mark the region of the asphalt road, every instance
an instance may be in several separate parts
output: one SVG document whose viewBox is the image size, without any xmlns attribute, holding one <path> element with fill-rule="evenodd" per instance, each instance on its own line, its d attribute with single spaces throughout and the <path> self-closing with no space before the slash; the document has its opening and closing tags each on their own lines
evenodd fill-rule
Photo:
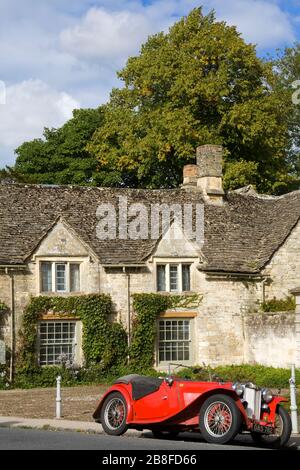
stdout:
<svg viewBox="0 0 300 470">
<path fill-rule="evenodd" d="M 164 440 L 154 439 L 151 432 L 144 433 L 143 437 L 136 437 L 124 436 L 118 437 L 103 435 L 86 434 L 73 432 L 24 429 L 0 428 L 0 450 L 127 450 L 167 450 L 176 452 L 176 450 L 193 450 L 197 451 L 202 450 L 250 450 L 257 449 L 252 443 L 251 438 L 247 436 L 239 436 L 231 445 L 219 446 L 205 443 L 199 435 L 181 434 L 176 440 Z"/>
</svg>

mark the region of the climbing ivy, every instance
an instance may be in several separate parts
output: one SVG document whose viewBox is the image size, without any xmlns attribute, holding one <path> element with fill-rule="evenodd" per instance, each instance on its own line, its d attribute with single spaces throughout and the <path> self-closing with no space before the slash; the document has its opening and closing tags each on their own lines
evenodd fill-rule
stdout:
<svg viewBox="0 0 300 470">
<path fill-rule="evenodd" d="M 127 355 L 127 337 L 122 324 L 109 322 L 108 315 L 113 312 L 112 303 L 110 296 L 105 294 L 92 294 L 92 295 L 65 297 L 51 297 L 41 296 L 33 298 L 29 304 L 25 309 L 23 317 L 23 325 L 19 337 L 20 341 L 17 362 L 18 370 L 24 372 L 31 372 L 36 366 L 36 353 L 37 327 L 38 321 L 44 314 L 51 313 L 62 319 L 72 316 L 81 320 L 83 324 L 83 349 L 85 360 L 87 365 L 94 363 L 101 363 L 104 369 L 113 365 L 123 363 Z"/>
<path fill-rule="evenodd" d="M 8 309 L 7 305 L 0 300 L 0 313 L 8 310 Z"/>
<path fill-rule="evenodd" d="M 157 317 L 163 312 L 169 309 L 197 308 L 203 296 L 197 294 L 187 295 L 170 295 L 151 293 L 149 294 L 133 294 L 133 308 L 135 313 L 135 317 L 133 323 L 133 332 L 129 354 L 131 363 L 146 368 L 152 367 L 154 362 L 155 339 L 157 334 L 156 321 Z"/>
<path fill-rule="evenodd" d="M 278 299 L 274 297 L 272 299 L 268 300 L 261 304 L 261 308 L 263 312 L 279 312 L 290 311 L 294 311 L 296 307 L 295 297 L 291 296 L 289 297 L 284 298 L 286 299 Z"/>
</svg>

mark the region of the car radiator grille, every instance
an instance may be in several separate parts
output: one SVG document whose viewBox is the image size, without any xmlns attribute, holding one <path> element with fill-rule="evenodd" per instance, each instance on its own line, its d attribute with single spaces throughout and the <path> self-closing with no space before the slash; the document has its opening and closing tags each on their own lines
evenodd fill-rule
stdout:
<svg viewBox="0 0 300 470">
<path fill-rule="evenodd" d="M 258 420 L 260 419 L 261 409 L 261 392 L 262 391 L 251 388 L 246 387 L 245 390 L 243 399 L 247 402 L 247 406 L 246 410 L 248 417 L 252 419 L 254 418 Z"/>
</svg>

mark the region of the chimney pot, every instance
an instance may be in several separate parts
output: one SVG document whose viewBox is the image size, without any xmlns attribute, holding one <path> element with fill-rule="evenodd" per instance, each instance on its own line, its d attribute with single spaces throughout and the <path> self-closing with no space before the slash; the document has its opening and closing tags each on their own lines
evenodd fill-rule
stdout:
<svg viewBox="0 0 300 470">
<path fill-rule="evenodd" d="M 190 164 L 184 166 L 183 173 L 183 187 L 188 190 L 198 190 L 203 196 L 204 200 L 210 203 L 219 205 L 223 203 L 223 198 L 224 194 L 222 182 L 222 173 L 223 149 L 221 145 L 204 145 L 198 147 L 196 150 L 196 155 L 197 165 Z"/>
</svg>

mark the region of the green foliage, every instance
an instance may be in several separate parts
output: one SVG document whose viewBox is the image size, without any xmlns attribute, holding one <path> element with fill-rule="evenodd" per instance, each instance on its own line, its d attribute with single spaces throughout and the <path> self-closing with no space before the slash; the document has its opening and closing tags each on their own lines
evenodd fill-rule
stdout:
<svg viewBox="0 0 300 470">
<path fill-rule="evenodd" d="M 7 311 L 8 309 L 7 305 L 3 302 L 0 300 L 0 313 L 3 312 Z"/>
<path fill-rule="evenodd" d="M 279 55 L 274 63 L 275 67 L 277 81 L 276 82 L 277 93 L 281 95 L 285 102 L 285 106 L 288 111 L 286 115 L 289 132 L 289 140 L 287 148 L 288 171 L 286 175 L 286 179 L 291 189 L 300 189 L 300 154 L 299 150 L 300 146 L 300 87 L 299 83 L 300 71 L 300 43 L 296 43 L 293 47 L 288 47 Z"/>
<path fill-rule="evenodd" d="M 290 369 L 270 367 L 257 364 L 253 365 L 247 364 L 243 364 L 239 365 L 227 365 L 214 367 L 203 369 L 198 373 L 194 373 L 190 368 L 182 369 L 176 373 L 177 376 L 189 378 L 195 380 L 203 380 L 205 381 L 209 380 L 209 374 L 217 376 L 225 381 L 236 382 L 236 381 L 245 382 L 252 382 L 261 387 L 285 388 L 289 388 L 289 379 L 291 375 Z M 296 382 L 300 385 L 300 369 L 296 369 Z"/>
<path fill-rule="evenodd" d="M 44 139 L 37 139 L 23 143 L 20 147 L 16 149 L 17 158 L 16 163 L 14 168 L 6 170 L 6 177 L 22 182 L 49 184 L 64 184 L 95 185 L 94 178 L 97 167 L 97 161 L 85 148 L 87 143 L 96 129 L 102 124 L 102 108 L 96 109 L 81 109 L 73 111 L 73 118 L 70 120 L 59 129 L 44 129 Z"/>
<path fill-rule="evenodd" d="M 9 389 L 11 385 L 9 381 L 9 370 L 7 366 L 5 365 L 1 365 L 0 363 L 0 390 L 4 390 Z"/>
<path fill-rule="evenodd" d="M 213 369 L 216 374 L 230 381 L 250 381 L 255 383 L 259 386 L 271 387 L 288 388 L 289 386 L 289 379 L 291 375 L 290 369 L 270 367 L 259 365 L 250 365 L 244 364 L 242 365 L 219 366 Z M 300 382 L 300 370 L 297 368 L 296 375 L 296 380 L 299 385 Z"/>
<path fill-rule="evenodd" d="M 157 331 L 156 321 L 160 313 L 169 309 L 193 307 L 198 306 L 202 297 L 198 295 L 168 295 L 153 293 L 148 294 L 133 294 L 133 308 L 136 314 L 133 324 L 133 331 L 129 353 L 131 364 L 146 369 L 153 367 L 154 357 L 155 342 Z"/>
<path fill-rule="evenodd" d="M 110 101 L 97 109 L 75 110 L 72 119 L 59 129 L 44 129 L 44 138 L 23 143 L 16 151 L 17 159 L 15 167 L 0 170 L 0 180 L 34 183 L 93 185 L 97 186 L 163 188 L 177 187 L 182 181 L 182 169 L 185 163 L 194 163 L 195 147 L 209 143 L 223 145 L 225 150 L 224 185 L 227 190 L 251 184 L 260 192 L 280 194 L 300 188 L 300 104 L 292 104 L 292 83 L 300 77 L 300 45 L 289 48 L 276 60 L 264 60 L 258 57 L 254 46 L 245 42 L 235 28 L 215 19 L 214 12 L 204 16 L 201 8 L 195 8 L 190 14 L 174 24 L 168 32 L 162 32 L 148 38 L 138 56 L 129 58 L 125 67 L 118 75 L 125 85 L 112 91 Z"/>
<path fill-rule="evenodd" d="M 261 307 L 262 311 L 267 312 L 275 312 L 294 311 L 296 306 L 294 295 L 289 297 L 284 298 L 286 299 L 278 299 L 274 297 L 274 298 L 265 302 L 261 304 Z"/>
<path fill-rule="evenodd" d="M 42 372 L 38 370 L 36 362 L 37 323 L 41 315 L 52 312 L 59 316 L 61 319 L 70 317 L 70 315 L 81 320 L 83 324 L 83 351 L 87 365 L 96 362 L 101 362 L 103 369 L 110 368 L 113 364 L 122 363 L 126 359 L 127 349 L 127 339 L 125 331 L 121 325 L 112 323 L 108 319 L 108 315 L 112 313 L 112 302 L 109 295 L 101 294 L 102 295 L 92 294 L 92 295 L 65 297 L 47 297 L 41 296 L 33 298 L 30 303 L 25 309 L 23 317 L 23 325 L 20 335 L 20 342 L 17 365 L 18 367 L 18 374 L 36 374 L 43 376 Z"/>
<path fill-rule="evenodd" d="M 72 369 L 68 369 L 63 367 L 53 366 L 44 366 L 42 367 L 32 367 L 27 369 L 21 368 L 18 369 L 15 379 L 13 384 L 15 388 L 21 388 L 25 389 L 39 387 L 52 387 L 56 386 L 56 378 L 60 375 L 62 379 L 62 386 L 73 386 L 78 384 L 77 378 L 77 374 Z"/>
<path fill-rule="evenodd" d="M 139 56 L 130 58 L 118 77 L 124 82 L 124 88 L 112 90 L 110 102 L 105 106 L 103 125 L 95 132 L 87 148 L 98 159 L 102 175 L 117 175 L 115 186 L 123 185 L 156 188 L 178 186 L 182 181 L 182 168 L 185 163 L 194 163 L 195 147 L 206 143 L 223 144 L 226 150 L 225 180 L 227 188 L 235 188 L 245 184 L 253 184 L 259 191 L 272 192 L 279 183 L 284 182 L 287 166 L 285 151 L 288 138 L 286 119 L 287 110 L 281 93 L 274 88 L 275 77 L 271 64 L 258 58 L 254 46 L 245 43 L 236 29 L 216 20 L 213 13 L 203 16 L 201 8 L 196 8 L 189 15 L 173 25 L 167 33 L 160 33 L 150 37 L 142 47 Z M 104 177 L 101 184 L 107 184 Z"/>
</svg>

